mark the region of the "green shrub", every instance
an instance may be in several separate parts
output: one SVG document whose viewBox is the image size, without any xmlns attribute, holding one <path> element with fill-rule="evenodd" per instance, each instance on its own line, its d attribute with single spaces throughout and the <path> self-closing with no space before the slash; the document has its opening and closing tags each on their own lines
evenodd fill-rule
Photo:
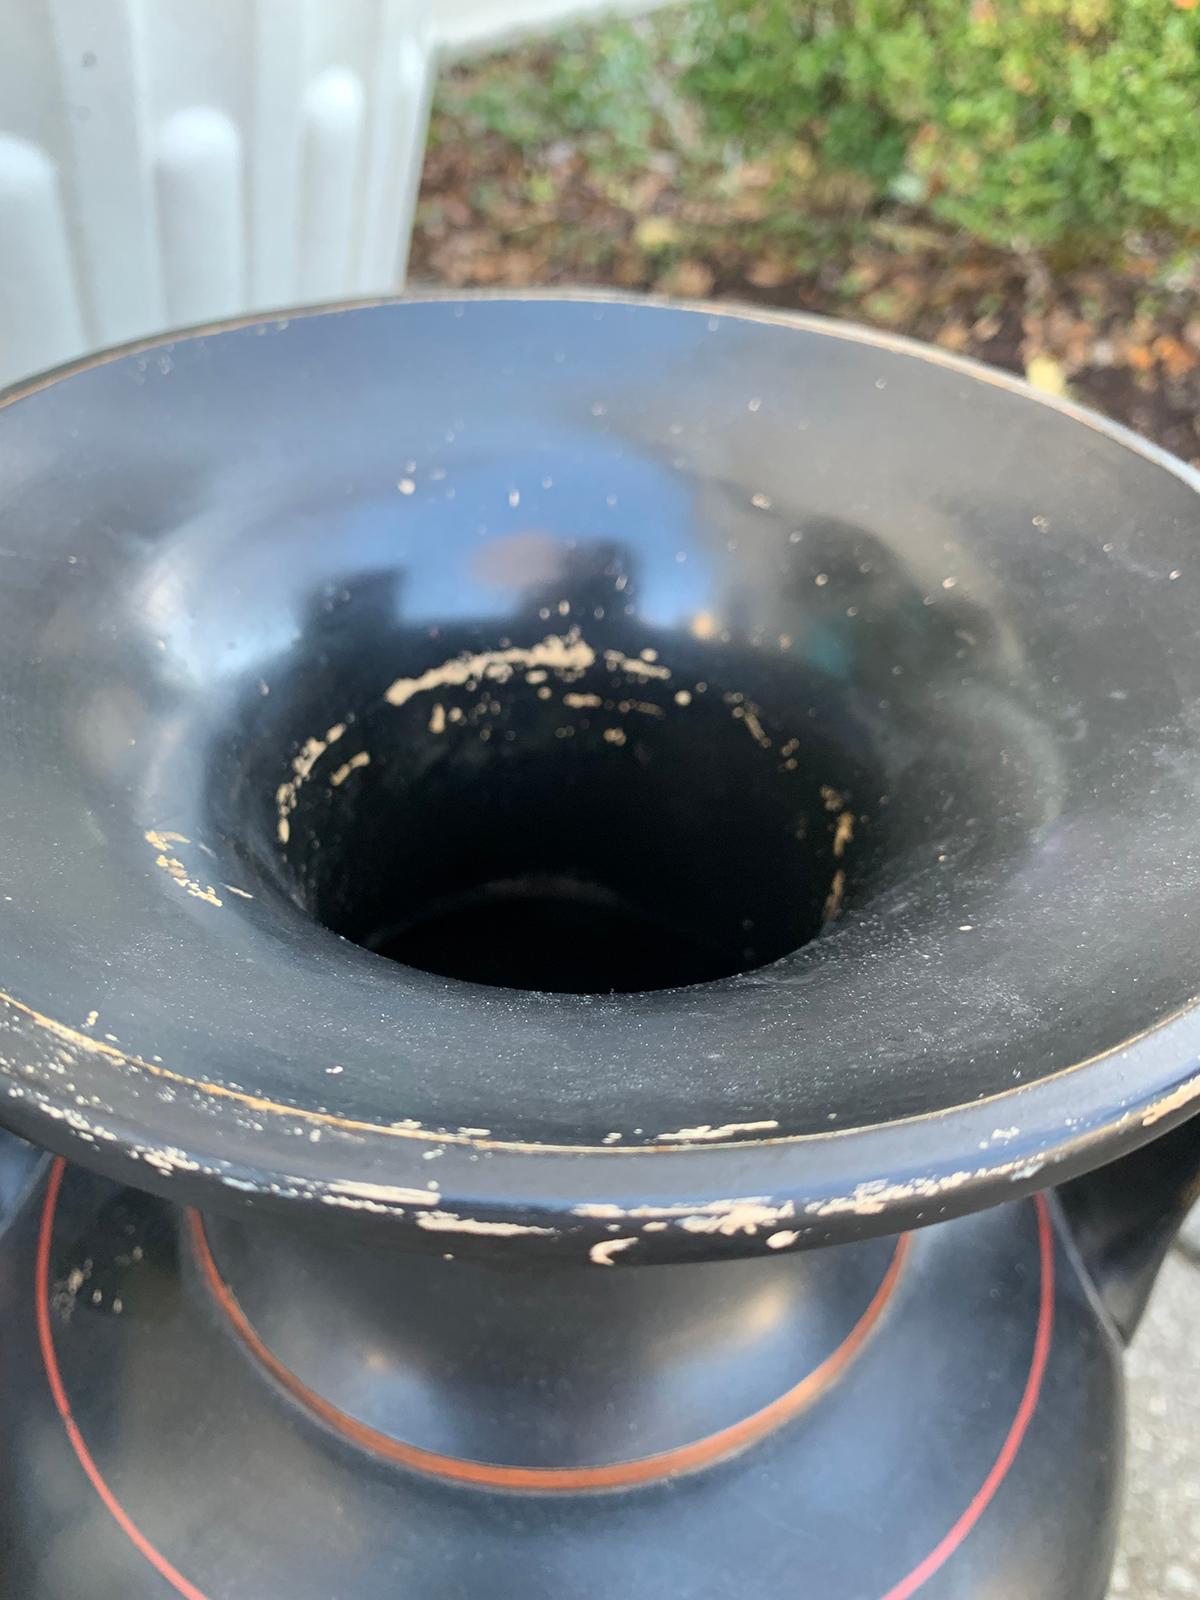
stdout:
<svg viewBox="0 0 1200 1600">
<path fill-rule="evenodd" d="M 700 103 L 712 131 L 751 155 L 800 138 L 815 147 L 825 165 L 862 173 L 880 194 L 923 203 L 935 214 L 995 243 L 1065 248 L 1083 255 L 1134 230 L 1165 231 L 1188 242 L 1200 237 L 1200 9 L 1184 0 L 704 0 L 691 16 L 692 59 L 681 86 Z"/>
<path fill-rule="evenodd" d="M 596 169 L 630 171 L 644 165 L 664 130 L 655 86 L 678 66 L 673 53 L 688 42 L 660 23 L 616 21 L 564 31 L 553 42 L 471 63 L 459 75 L 449 74 L 439 83 L 437 109 L 454 117 L 458 131 L 498 134 L 526 152 L 560 139 L 575 142 Z"/>
</svg>

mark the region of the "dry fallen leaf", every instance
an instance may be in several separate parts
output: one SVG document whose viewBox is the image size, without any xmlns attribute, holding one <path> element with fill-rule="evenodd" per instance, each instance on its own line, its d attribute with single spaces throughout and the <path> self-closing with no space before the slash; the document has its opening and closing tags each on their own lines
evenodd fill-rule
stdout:
<svg viewBox="0 0 1200 1600">
<path fill-rule="evenodd" d="M 1035 388 L 1045 393 L 1063 397 L 1067 392 L 1067 384 L 1062 367 L 1056 358 L 1046 352 L 1030 357 L 1025 366 L 1025 375 L 1028 382 Z"/>
<path fill-rule="evenodd" d="M 970 341 L 970 331 L 961 323 L 953 321 L 943 326 L 936 335 L 936 343 L 941 347 L 954 351 L 962 351 L 968 348 Z"/>
<path fill-rule="evenodd" d="M 663 250 L 675 243 L 678 237 L 678 229 L 671 217 L 652 215 L 639 220 L 634 231 L 634 239 L 639 248 L 648 253 L 655 253 Z"/>
<path fill-rule="evenodd" d="M 1170 335 L 1160 335 L 1155 339 L 1151 348 L 1153 353 L 1170 377 L 1179 377 L 1192 370 L 1197 364 L 1200 358 L 1187 344 Z"/>
</svg>

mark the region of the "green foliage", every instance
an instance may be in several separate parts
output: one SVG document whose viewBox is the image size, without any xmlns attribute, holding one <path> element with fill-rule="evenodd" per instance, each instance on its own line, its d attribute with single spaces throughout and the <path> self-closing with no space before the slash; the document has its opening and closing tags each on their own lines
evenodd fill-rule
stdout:
<svg viewBox="0 0 1200 1600">
<path fill-rule="evenodd" d="M 848 169 L 868 177 L 878 194 L 925 203 L 934 214 L 986 240 L 1090 252 L 1135 230 L 1162 230 L 1189 241 L 1200 235 L 1200 10 L 1177 0 L 704 0 L 692 13 L 691 56 L 681 87 L 700 103 L 711 131 L 752 155 L 802 139 L 828 167 Z"/>
<path fill-rule="evenodd" d="M 657 151 L 670 150 L 685 191 L 719 193 L 723 165 L 769 157 L 785 176 L 788 193 L 773 196 L 797 225 L 801 209 L 831 218 L 856 184 L 859 211 L 875 197 L 915 205 L 981 239 L 1005 246 L 1033 246 L 1076 258 L 1101 255 L 1135 232 L 1166 234 L 1193 250 L 1200 239 L 1200 0 L 695 0 L 634 21 L 611 21 L 447 73 L 442 80 L 435 130 L 448 120 L 458 138 L 497 133 L 520 150 L 549 201 L 555 186 L 537 171 L 538 151 L 566 139 L 610 181 L 636 179 Z"/>
<path fill-rule="evenodd" d="M 439 88 L 438 111 L 451 115 L 460 132 L 495 133 L 528 152 L 561 139 L 576 143 L 594 167 L 626 171 L 642 166 L 663 135 L 661 107 L 654 88 L 672 68 L 673 38 L 661 24 L 641 22 L 612 22 L 588 29 L 573 29 L 559 36 L 552 47 L 494 57 L 490 63 L 473 63 L 460 79 L 451 73 Z"/>
</svg>

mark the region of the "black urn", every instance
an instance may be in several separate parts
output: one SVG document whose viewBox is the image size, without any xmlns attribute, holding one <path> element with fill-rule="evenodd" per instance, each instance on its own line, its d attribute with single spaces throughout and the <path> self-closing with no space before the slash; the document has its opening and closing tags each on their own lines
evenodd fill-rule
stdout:
<svg viewBox="0 0 1200 1600">
<path fill-rule="evenodd" d="M 0 410 L 0 1117 L 9 1129 L 0 1184 L 0 1592 L 25 1600 L 785 1600 L 1102 1600 L 1111 1558 L 1122 1458 L 1121 1352 L 1200 1170 L 1200 822 L 1200 479 L 1127 432 L 978 365 L 833 322 L 600 299 L 528 297 L 361 306 L 197 332 L 109 354 L 11 392 Z"/>
</svg>

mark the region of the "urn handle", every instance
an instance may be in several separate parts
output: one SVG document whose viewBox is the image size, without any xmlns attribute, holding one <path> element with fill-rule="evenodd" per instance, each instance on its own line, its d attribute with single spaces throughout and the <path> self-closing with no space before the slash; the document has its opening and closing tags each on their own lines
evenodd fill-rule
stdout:
<svg viewBox="0 0 1200 1600">
<path fill-rule="evenodd" d="M 1165 1254 L 1191 1206 L 1200 1201 L 1200 1119 L 1198 1115 L 1135 1151 L 1062 1186 L 1058 1192 L 1083 1261 L 1122 1338 L 1128 1343 L 1136 1330 Z"/>
</svg>

